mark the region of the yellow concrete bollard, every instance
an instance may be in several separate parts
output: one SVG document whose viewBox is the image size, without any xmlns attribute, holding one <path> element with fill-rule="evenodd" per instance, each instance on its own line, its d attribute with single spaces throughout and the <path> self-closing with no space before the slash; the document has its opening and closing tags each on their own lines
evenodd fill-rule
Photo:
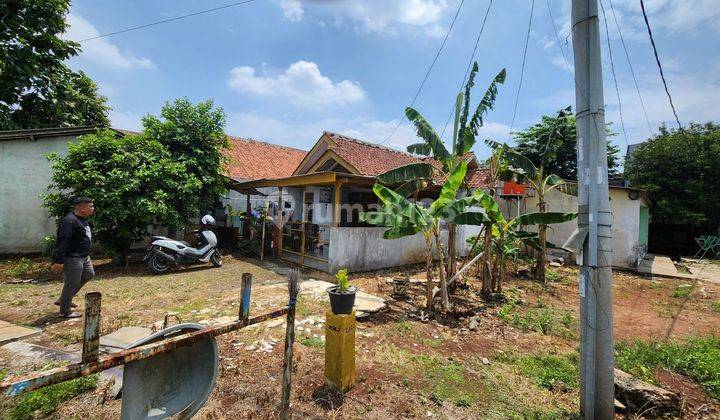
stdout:
<svg viewBox="0 0 720 420">
<path fill-rule="evenodd" d="M 326 315 L 325 342 L 325 377 L 328 382 L 343 392 L 349 390 L 354 385 L 355 379 L 355 335 L 356 325 L 355 310 L 350 314 L 335 314 L 327 310 Z"/>
</svg>

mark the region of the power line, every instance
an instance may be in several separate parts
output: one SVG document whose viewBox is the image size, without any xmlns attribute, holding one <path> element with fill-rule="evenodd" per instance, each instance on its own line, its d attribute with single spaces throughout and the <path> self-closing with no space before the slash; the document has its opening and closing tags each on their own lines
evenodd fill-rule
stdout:
<svg viewBox="0 0 720 420">
<path fill-rule="evenodd" d="M 653 131 L 640 90 L 634 70 L 624 38 L 617 18 L 612 0 L 608 0 L 609 2 L 614 21 L 620 37 L 621 42 L 626 58 L 634 83 L 635 87 L 641 106 L 649 131 L 651 137 Z"/>
<path fill-rule="evenodd" d="M 655 58 L 660 74 L 664 87 L 666 93 L 669 100 L 670 106 L 672 110 L 679 128 L 682 132 L 682 126 L 678 117 L 673 101 L 672 97 L 669 91 L 668 87 L 655 43 L 652 32 L 646 12 L 644 2 L 643 0 L 640 0 L 641 9 L 648 32 Z"/>
<path fill-rule="evenodd" d="M 191 13 L 171 18 L 149 23 L 116 31 L 95 36 L 77 41 L 81 43 L 92 40 L 128 32 L 153 26 L 190 17 L 212 12 L 253 2 L 254 0 L 245 0 L 239 2 Z"/>
<path fill-rule="evenodd" d="M 472 67 L 481 36 L 482 36 L 487 19 L 493 2 L 493 0 L 490 0 L 483 19 L 479 32 L 474 45 L 469 63 L 460 87 L 461 91 L 467 79 Z M 449 115 L 442 129 L 440 137 L 442 138 L 452 116 L 455 109 L 454 104 Z"/>
<path fill-rule="evenodd" d="M 516 116 L 524 75 L 525 66 L 528 47 L 532 24 L 534 8 L 535 0 L 532 0 L 529 20 L 527 32 L 525 42 L 519 83 L 514 105 L 513 116 L 511 121 L 510 130 L 508 137 L 509 138 L 513 129 Z"/>
<path fill-rule="evenodd" d="M 461 0 L 454 16 L 442 42 L 422 80 L 411 102 L 410 107 L 414 105 L 423 87 L 427 80 L 429 75 L 443 50 L 460 12 L 465 0 Z M 387 142 L 395 133 L 406 117 L 403 112 L 401 118 L 391 132 L 382 142 L 377 143 L 381 145 Z"/>
<path fill-rule="evenodd" d="M 619 116 L 625 142 L 627 147 L 629 147 L 626 130 L 624 122 L 621 99 L 619 91 L 617 79 L 615 70 L 609 33 L 606 14 L 604 7 L 603 1 L 600 0 L 600 4 L 603 16 L 604 23 L 609 56 L 610 60 L 612 74 L 617 97 L 618 103 Z"/>
</svg>

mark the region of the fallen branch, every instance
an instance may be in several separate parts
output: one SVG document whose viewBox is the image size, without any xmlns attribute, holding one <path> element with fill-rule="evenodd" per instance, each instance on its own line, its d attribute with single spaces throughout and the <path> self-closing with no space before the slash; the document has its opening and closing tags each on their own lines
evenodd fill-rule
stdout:
<svg viewBox="0 0 720 420">
<path fill-rule="evenodd" d="M 460 269 L 456 273 L 452 278 L 447 281 L 447 288 L 456 280 L 483 255 L 485 251 L 478 253 L 473 259 L 468 262 Z M 440 291 L 439 287 L 434 287 L 432 296 L 433 300 Z"/>
</svg>

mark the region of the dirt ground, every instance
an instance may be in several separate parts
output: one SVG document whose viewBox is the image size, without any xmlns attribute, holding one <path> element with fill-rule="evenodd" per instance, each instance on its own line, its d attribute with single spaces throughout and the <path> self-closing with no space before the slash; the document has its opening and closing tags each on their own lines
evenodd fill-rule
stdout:
<svg viewBox="0 0 720 420">
<path fill-rule="evenodd" d="M 509 278 L 503 284 L 505 299 L 487 303 L 478 296 L 479 281 L 471 277 L 452 294 L 454 312 L 434 319 L 424 312 L 424 284 L 414 283 L 407 298 L 395 299 L 386 280 L 405 273 L 417 280 L 425 277 L 418 267 L 407 267 L 401 271 L 385 270 L 351 276 L 351 281 L 363 291 L 388 299 L 388 309 L 358 323 L 356 346 L 357 385 L 343 396 L 325 388 L 323 374 L 323 322 L 328 303 L 323 297 L 304 294 L 299 297 L 293 377 L 292 411 L 297 418 L 559 418 L 575 416 L 579 399 L 576 387 L 543 385 L 513 360 L 534 355 L 566 355 L 577 351 L 578 288 L 576 267 L 553 268 L 551 281 L 545 285 L 523 278 Z M 167 312 L 176 312 L 183 321 L 204 321 L 237 314 L 242 272 L 254 273 L 251 315 L 257 315 L 287 303 L 285 266 L 228 256 L 222 269 L 198 267 L 154 277 L 140 264 L 121 271 L 105 261 L 96 260 L 98 277 L 83 289 L 102 292 L 102 335 L 125 326 L 152 326 Z M 682 338 L 694 335 L 718 335 L 720 327 L 720 284 L 644 278 L 626 272 L 615 272 L 613 283 L 615 340 Z M 272 321 L 219 337 L 220 368 L 215 389 L 198 418 L 277 418 L 285 327 L 279 322 Z M 61 284 L 57 279 L 45 282 L 0 284 L 0 319 L 43 328 L 43 333 L 25 341 L 68 351 L 78 351 L 81 346 L 81 322 L 59 320 L 53 301 L 59 296 Z M 60 404 L 53 418 L 118 418 L 121 401 L 105 399 L 103 386 Z M 707 395 L 690 378 L 662 371 L 657 374 L 658 381 L 684 394 L 686 418 L 699 418 L 698 406 L 714 417 L 720 410 L 718 401 Z M 10 377 L 39 367 L 19 361 L 0 349 L 0 367 Z M 305 271 L 302 277 L 332 281 L 328 275 Z"/>
</svg>

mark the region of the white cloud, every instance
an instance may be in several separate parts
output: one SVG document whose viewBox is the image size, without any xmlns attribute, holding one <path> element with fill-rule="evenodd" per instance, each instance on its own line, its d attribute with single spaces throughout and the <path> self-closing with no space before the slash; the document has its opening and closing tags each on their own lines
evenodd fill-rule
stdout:
<svg viewBox="0 0 720 420">
<path fill-rule="evenodd" d="M 109 42 L 103 38 L 86 41 L 82 45 L 82 52 L 79 54 L 78 59 L 87 61 L 104 66 L 115 67 L 127 69 L 137 68 L 144 69 L 150 69 L 155 67 L 150 59 L 135 56 L 126 52 L 122 53 L 117 46 Z M 99 31 L 89 22 L 77 14 L 70 13 L 67 17 L 69 27 L 64 37 L 70 40 L 78 40 L 85 39 L 100 35 Z"/>
<path fill-rule="evenodd" d="M 142 131 L 141 115 L 130 111 L 120 111 L 112 110 L 109 112 L 109 116 L 112 128 L 134 131 Z"/>
<path fill-rule="evenodd" d="M 348 21 L 366 31 L 382 33 L 393 33 L 402 28 L 406 29 L 411 28 L 421 29 L 423 33 L 429 36 L 442 36 L 445 31 L 439 23 L 449 8 L 448 0 L 399 0 L 390 2 L 385 0 L 365 0 L 356 1 L 319 2 L 316 10 L 334 15 L 338 23 Z M 280 5 L 286 18 L 294 22 L 302 20 L 304 11 L 302 4 L 297 0 L 280 0 Z"/>
<path fill-rule="evenodd" d="M 227 132 L 241 137 L 249 137 L 270 142 L 299 148 L 308 149 L 318 140 L 324 130 L 340 133 L 365 141 L 378 143 L 383 141 L 397 124 L 398 120 L 382 121 L 365 118 L 358 118 L 347 120 L 336 118 L 329 118 L 313 121 L 292 122 L 282 121 L 275 118 L 258 114 L 254 112 L 243 112 L 229 115 Z M 391 139 L 383 145 L 404 151 L 406 146 L 419 141 L 412 126 L 405 122 L 397 130 Z"/>
<path fill-rule="evenodd" d="M 238 91 L 266 97 L 282 97 L 296 105 L 317 108 L 325 106 L 343 105 L 360 102 L 365 99 L 365 92 L 357 82 L 346 80 L 335 82 L 323 75 L 315 63 L 301 60 L 290 65 L 288 69 L 276 77 L 268 76 L 257 76 L 255 68 L 247 66 L 236 67 L 231 70 L 231 76 L 227 83 L 231 87 Z"/>
<path fill-rule="evenodd" d="M 303 19 L 304 11 L 303 7 L 299 0 L 280 0 L 279 3 L 285 17 L 292 22 L 298 22 Z"/>
</svg>

